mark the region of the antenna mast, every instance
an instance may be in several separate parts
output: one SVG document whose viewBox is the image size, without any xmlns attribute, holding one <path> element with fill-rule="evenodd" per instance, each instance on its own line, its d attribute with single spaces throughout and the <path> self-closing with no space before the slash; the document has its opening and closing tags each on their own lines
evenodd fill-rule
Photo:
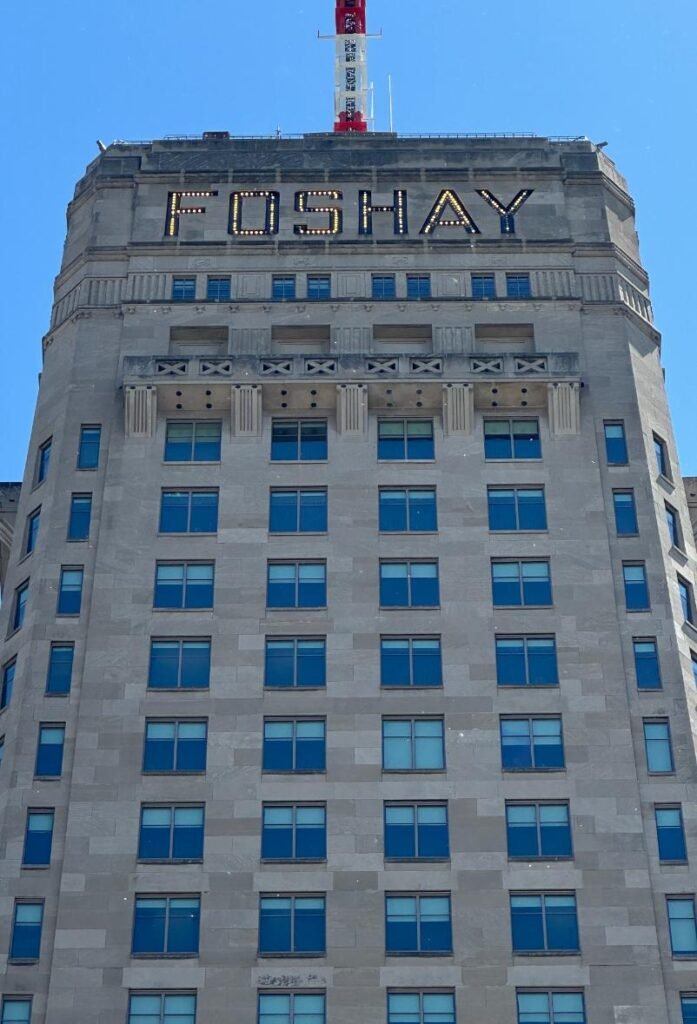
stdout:
<svg viewBox="0 0 697 1024">
<path fill-rule="evenodd" d="M 335 94 L 335 116 L 334 133 L 368 132 L 368 103 L 369 87 L 367 67 L 366 0 L 336 0 L 336 71 Z"/>
</svg>

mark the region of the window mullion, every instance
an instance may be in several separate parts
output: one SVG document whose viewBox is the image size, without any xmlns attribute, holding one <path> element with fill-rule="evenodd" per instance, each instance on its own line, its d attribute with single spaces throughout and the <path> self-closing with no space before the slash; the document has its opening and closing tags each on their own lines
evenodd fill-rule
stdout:
<svg viewBox="0 0 697 1024">
<path fill-rule="evenodd" d="M 547 909 L 546 896 L 542 895 L 541 899 L 542 913 L 544 944 L 545 951 L 549 950 L 548 932 Z"/>
<path fill-rule="evenodd" d="M 421 924 L 421 900 L 417 894 L 415 901 L 416 905 L 416 930 L 417 952 L 421 952 L 422 945 Z"/>
<path fill-rule="evenodd" d="M 165 954 L 169 952 L 170 938 L 169 934 L 170 918 L 170 899 L 165 897 L 165 905 L 164 950 Z"/>
<path fill-rule="evenodd" d="M 177 649 L 177 657 L 178 661 L 177 668 L 177 686 L 179 689 L 182 685 L 183 677 L 183 641 L 179 641 Z"/>
<path fill-rule="evenodd" d="M 290 913 L 290 951 L 295 953 L 295 943 L 296 921 L 295 917 L 296 913 L 296 908 L 295 897 L 291 897 L 290 904 L 291 902 Z"/>
</svg>

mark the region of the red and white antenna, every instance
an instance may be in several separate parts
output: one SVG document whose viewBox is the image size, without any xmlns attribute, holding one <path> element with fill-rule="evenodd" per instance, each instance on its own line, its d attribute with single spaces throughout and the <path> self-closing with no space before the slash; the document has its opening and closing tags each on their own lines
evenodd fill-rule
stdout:
<svg viewBox="0 0 697 1024">
<path fill-rule="evenodd" d="M 368 132 L 371 118 L 369 114 L 369 99 L 370 87 L 368 79 L 367 60 L 366 0 L 336 0 L 336 36 L 323 38 L 335 38 L 336 44 L 335 116 L 334 132 L 340 133 L 353 132 Z"/>
</svg>

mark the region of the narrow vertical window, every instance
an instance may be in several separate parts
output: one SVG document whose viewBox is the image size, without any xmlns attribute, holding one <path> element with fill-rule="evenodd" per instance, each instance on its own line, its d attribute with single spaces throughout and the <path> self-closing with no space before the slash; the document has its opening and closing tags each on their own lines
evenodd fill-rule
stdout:
<svg viewBox="0 0 697 1024">
<path fill-rule="evenodd" d="M 654 451 L 657 470 L 660 475 L 668 479 L 672 479 L 671 474 L 667 448 L 665 441 L 654 433 L 653 437 Z"/>
<path fill-rule="evenodd" d="M 77 468 L 83 470 L 92 470 L 97 469 L 99 462 L 101 438 L 101 426 L 97 425 L 82 425 L 80 432 L 80 436 L 77 465 Z"/>
<path fill-rule="evenodd" d="M 2 678 L 0 686 L 0 711 L 6 707 L 9 706 L 11 700 L 16 672 L 16 660 L 13 660 L 5 665 L 2 671 Z"/>
<path fill-rule="evenodd" d="M 41 509 L 37 507 L 27 518 L 25 530 L 25 535 L 24 554 L 29 556 L 35 549 L 39 533 Z"/>
<path fill-rule="evenodd" d="M 638 689 L 660 689 L 662 685 L 656 638 L 633 638 L 633 646 L 635 669 Z"/>
<path fill-rule="evenodd" d="M 50 866 L 54 823 L 54 810 L 29 810 L 27 816 L 22 864 L 25 867 L 46 867 Z"/>
<path fill-rule="evenodd" d="M 3 997 L 2 1002 L 2 1009 L 1 1024 L 31 1024 L 31 1008 L 32 1004 L 30 998 L 14 997 Z"/>
<path fill-rule="evenodd" d="M 688 897 L 668 897 L 667 903 L 669 926 L 672 952 L 673 956 L 680 957 L 687 956 L 692 957 L 697 955 L 697 923 L 695 915 L 695 904 L 693 895 Z"/>
<path fill-rule="evenodd" d="M 15 589 L 12 618 L 12 632 L 20 629 L 24 623 L 29 593 L 29 581 L 27 580 Z"/>
<path fill-rule="evenodd" d="M 47 477 L 49 468 L 52 445 L 52 439 L 48 439 L 38 449 L 35 473 L 35 486 L 41 484 Z"/>
<path fill-rule="evenodd" d="M 624 424 L 622 421 L 609 421 L 604 423 L 604 434 L 605 440 L 606 458 L 608 465 L 623 465 L 628 463 L 628 455 Z"/>
<path fill-rule="evenodd" d="M 644 563 L 623 563 L 623 571 L 626 611 L 645 611 L 650 609 L 650 599 L 645 567 Z"/>
<path fill-rule="evenodd" d="M 84 572 L 82 567 L 62 567 L 61 572 L 57 606 L 57 615 L 79 615 L 81 610 Z"/>
<path fill-rule="evenodd" d="M 683 548 L 682 534 L 678 512 L 671 506 L 665 502 L 666 521 L 671 545 L 679 549 Z"/>
<path fill-rule="evenodd" d="M 43 902 L 15 902 L 15 908 L 9 957 L 10 961 L 35 961 L 39 959 L 40 953 L 43 916 Z"/>
<path fill-rule="evenodd" d="M 687 851 L 682 810 L 680 806 L 672 807 L 655 807 L 655 813 L 659 858 L 661 862 L 669 862 L 682 863 L 687 861 Z"/>
<path fill-rule="evenodd" d="M 653 774 L 673 774 L 674 766 L 670 729 L 668 721 L 660 720 L 645 720 L 643 724 L 648 773 Z"/>
<path fill-rule="evenodd" d="M 61 724 L 44 724 L 39 726 L 39 735 L 35 771 L 35 776 L 42 778 L 59 778 L 62 773 L 65 733 L 65 726 Z"/>
<path fill-rule="evenodd" d="M 694 612 L 694 600 L 692 586 L 684 579 L 679 574 L 677 578 L 680 601 L 684 620 L 693 625 L 695 621 Z"/>
<path fill-rule="evenodd" d="M 625 491 L 613 491 L 613 499 L 616 529 L 618 536 L 638 534 L 638 527 L 636 509 L 634 495 L 634 491 L 629 490 Z"/>
<path fill-rule="evenodd" d="M 72 494 L 71 499 L 67 540 L 72 541 L 86 541 L 89 537 L 92 506 L 92 494 Z"/>
</svg>

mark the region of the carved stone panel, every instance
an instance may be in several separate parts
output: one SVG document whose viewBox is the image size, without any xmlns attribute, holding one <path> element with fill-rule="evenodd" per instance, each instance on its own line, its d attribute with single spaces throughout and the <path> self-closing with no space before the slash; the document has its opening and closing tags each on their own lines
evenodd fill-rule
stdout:
<svg viewBox="0 0 697 1024">
<path fill-rule="evenodd" d="M 124 390 L 125 414 L 125 432 L 127 437 L 152 437 L 155 431 L 157 410 L 157 390 L 154 386 L 142 385 L 126 386 Z"/>
<path fill-rule="evenodd" d="M 474 385 L 465 383 L 455 383 L 443 385 L 443 421 L 446 434 L 468 434 L 472 432 L 474 425 Z"/>
<path fill-rule="evenodd" d="M 235 436 L 260 436 L 262 424 L 262 387 L 258 385 L 234 385 L 231 390 L 231 415 L 232 431 Z"/>
<path fill-rule="evenodd" d="M 365 384 L 346 384 L 337 386 L 338 403 L 337 418 L 339 434 L 361 436 L 367 437 L 368 429 L 368 391 Z"/>
</svg>

